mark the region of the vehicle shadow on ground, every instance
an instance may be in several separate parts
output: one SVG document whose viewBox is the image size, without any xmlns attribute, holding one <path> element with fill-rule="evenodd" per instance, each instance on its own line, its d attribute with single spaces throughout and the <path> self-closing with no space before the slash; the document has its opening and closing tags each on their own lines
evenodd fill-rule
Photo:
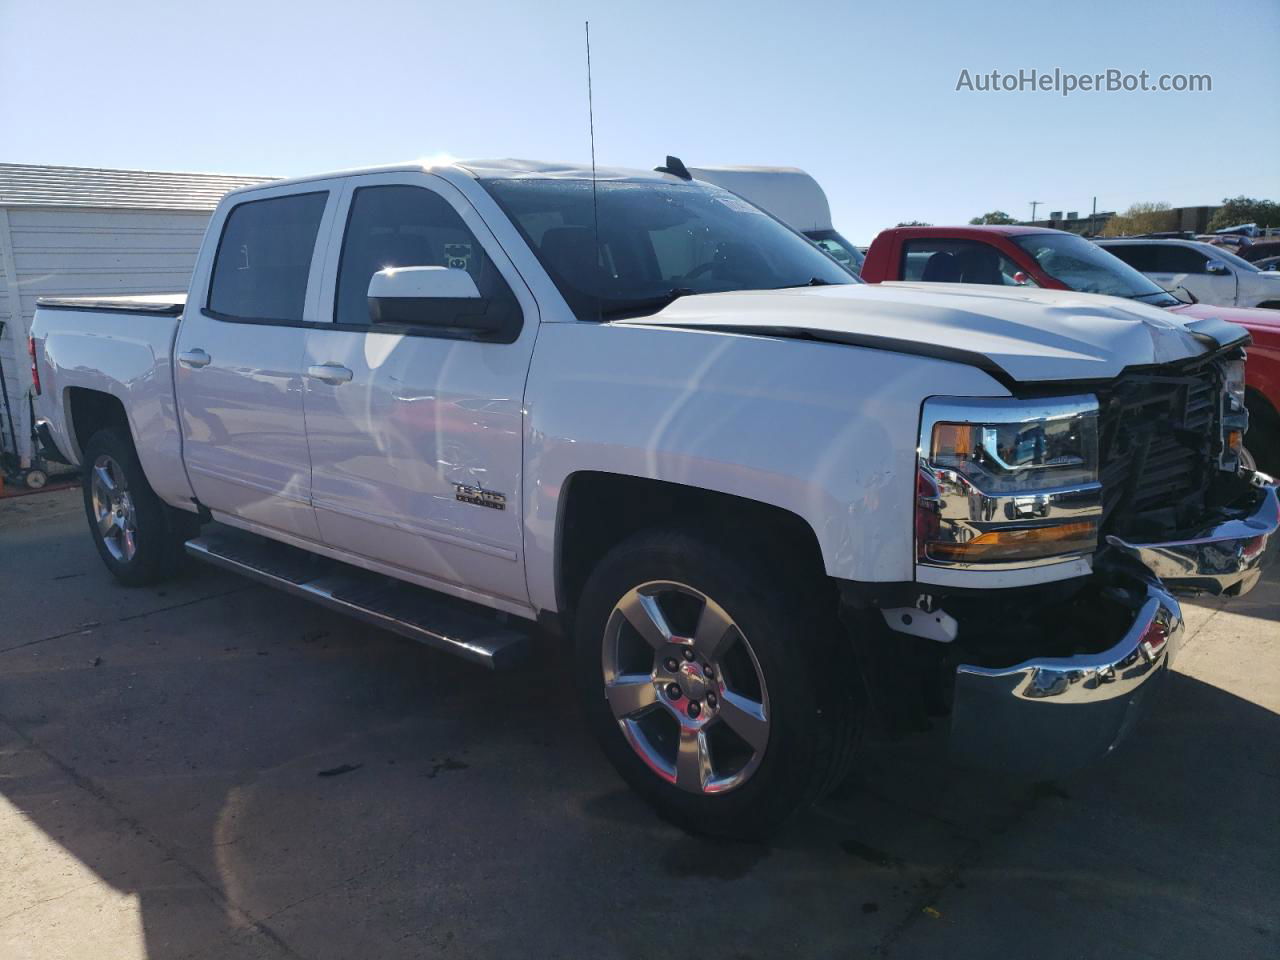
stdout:
<svg viewBox="0 0 1280 960">
<path fill-rule="evenodd" d="M 566 653 L 549 641 L 539 666 L 519 673 L 492 675 L 257 587 L 7 652 L 0 660 L 0 795 L 113 889 L 136 896 L 148 957 L 547 956 L 647 957 L 679 951 L 738 960 L 779 956 L 1153 956 L 1275 956 L 1279 715 L 1194 678 L 1176 674 L 1132 741 L 1093 772 L 1061 782 L 1022 783 L 949 767 L 941 733 L 867 747 L 850 782 L 767 844 L 728 844 L 688 837 L 654 818 L 608 769 L 578 723 Z M 72 910 L 58 935 L 92 937 L 93 919 Z M 22 948 L 40 958 L 50 927 L 23 929 Z M 29 916 L 49 917 L 43 894 Z"/>
</svg>

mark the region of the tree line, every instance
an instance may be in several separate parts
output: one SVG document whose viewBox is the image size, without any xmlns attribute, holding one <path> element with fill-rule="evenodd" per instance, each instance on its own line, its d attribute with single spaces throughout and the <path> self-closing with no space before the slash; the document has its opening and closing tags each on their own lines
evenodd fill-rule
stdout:
<svg viewBox="0 0 1280 960">
<path fill-rule="evenodd" d="M 1123 213 L 1112 216 L 1106 223 L 1101 232 L 1102 236 L 1119 236 L 1179 230 L 1177 216 L 1170 204 L 1163 202 L 1140 202 L 1132 205 Z M 1259 228 L 1280 227 L 1280 203 L 1269 200 L 1238 196 L 1224 199 L 1209 221 L 1207 227 L 1210 232 L 1240 224 L 1255 223 Z M 1002 210 L 994 210 L 969 219 L 970 225 L 1012 225 L 1020 222 Z M 898 222 L 897 227 L 930 226 L 934 224 L 917 220 Z"/>
</svg>

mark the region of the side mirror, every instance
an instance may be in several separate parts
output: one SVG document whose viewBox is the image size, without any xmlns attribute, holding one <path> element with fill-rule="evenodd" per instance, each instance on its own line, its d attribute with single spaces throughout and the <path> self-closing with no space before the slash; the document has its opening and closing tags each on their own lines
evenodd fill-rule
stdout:
<svg viewBox="0 0 1280 960">
<path fill-rule="evenodd" d="M 474 281 L 466 270 L 442 266 L 388 267 L 373 274 L 370 280 L 367 293 L 371 322 L 375 324 L 399 324 L 429 326 L 476 333 L 487 333 L 493 328 L 486 318 L 488 301 L 482 298 Z"/>
<path fill-rule="evenodd" d="M 1230 272 L 1226 263 L 1220 260 L 1210 259 L 1206 261 L 1204 269 L 1207 274 L 1216 275 L 1226 275 Z"/>
</svg>

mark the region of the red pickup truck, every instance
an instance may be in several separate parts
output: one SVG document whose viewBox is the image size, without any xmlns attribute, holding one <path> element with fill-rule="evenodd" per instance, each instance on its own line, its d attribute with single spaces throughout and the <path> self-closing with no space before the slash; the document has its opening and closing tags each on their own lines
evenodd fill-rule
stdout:
<svg viewBox="0 0 1280 960">
<path fill-rule="evenodd" d="M 1250 413 L 1249 447 L 1263 470 L 1273 474 L 1280 471 L 1280 316 L 1273 310 L 1222 307 L 1184 302 L 1118 258 L 1074 233 L 1024 226 L 898 227 L 880 232 L 869 248 L 860 274 L 866 282 L 969 283 L 1037 287 L 1118 296 L 1161 307 L 1189 318 L 1217 317 L 1248 328 L 1253 338 L 1246 367 L 1246 403 Z"/>
</svg>

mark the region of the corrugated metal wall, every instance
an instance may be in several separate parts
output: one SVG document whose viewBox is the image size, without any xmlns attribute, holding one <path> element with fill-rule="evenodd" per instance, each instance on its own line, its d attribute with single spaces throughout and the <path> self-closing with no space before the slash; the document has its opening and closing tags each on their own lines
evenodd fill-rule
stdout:
<svg viewBox="0 0 1280 960">
<path fill-rule="evenodd" d="M 0 354 L 12 403 L 21 456 L 30 456 L 27 394 L 29 383 L 25 345 L 37 297 L 185 292 L 210 213 L 75 209 L 13 206 L 1 209 L 0 230 L 8 220 L 8 248 L 12 253 L 19 304 L 12 303 L 13 279 L 3 275 L 5 256 L 0 256 L 0 319 L 7 322 L 6 336 L 0 340 Z M 0 419 L 6 450 L 9 446 L 7 421 Z M 5 238 L 0 236 L 0 255 L 6 250 Z"/>
</svg>

